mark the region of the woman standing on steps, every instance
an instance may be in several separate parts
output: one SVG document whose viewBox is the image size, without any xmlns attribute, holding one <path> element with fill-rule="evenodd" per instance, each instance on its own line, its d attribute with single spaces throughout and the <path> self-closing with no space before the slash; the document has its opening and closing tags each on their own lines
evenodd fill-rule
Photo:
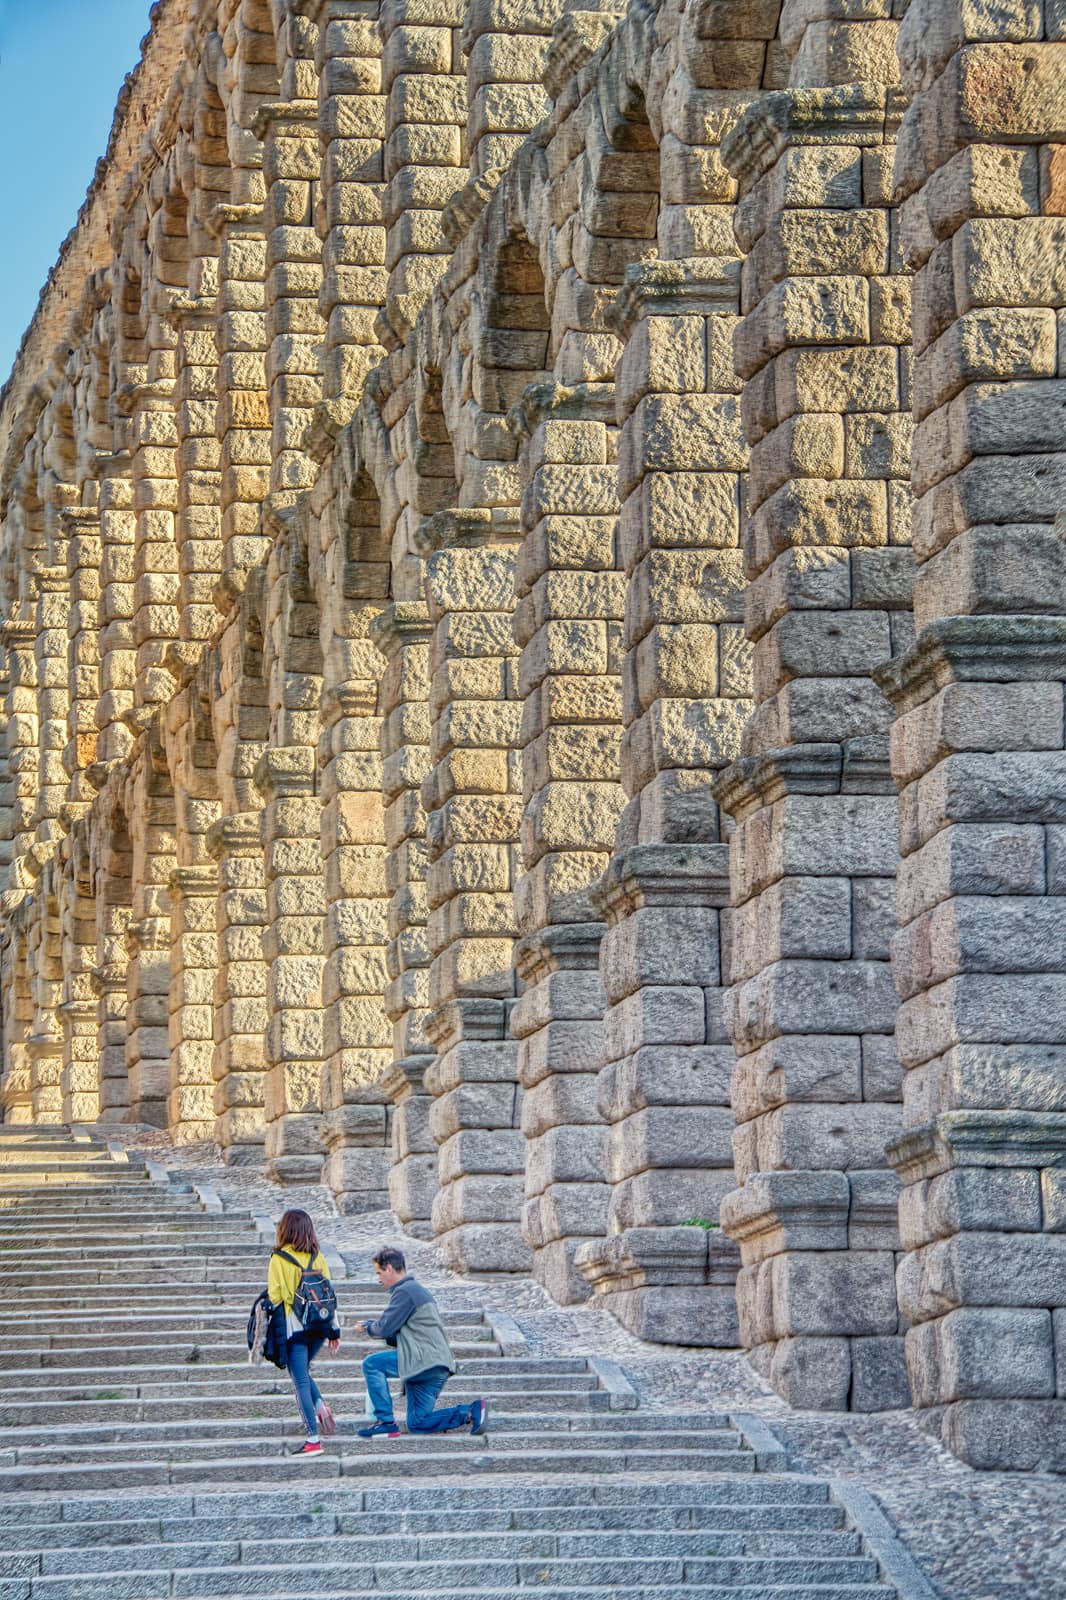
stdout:
<svg viewBox="0 0 1066 1600">
<path fill-rule="evenodd" d="M 320 1433 L 330 1436 L 336 1426 L 332 1412 L 322 1397 L 309 1368 L 324 1343 L 334 1355 L 340 1346 L 340 1330 L 335 1317 L 327 1336 L 304 1328 L 294 1310 L 294 1302 L 304 1272 L 314 1271 L 329 1279 L 329 1269 L 321 1252 L 311 1217 L 302 1209 L 289 1209 L 282 1217 L 278 1226 L 275 1249 L 270 1258 L 268 1281 L 268 1296 L 271 1303 L 285 1307 L 287 1338 L 287 1367 L 293 1382 L 307 1436 L 305 1442 L 291 1453 L 302 1460 L 323 1454 Z"/>
</svg>

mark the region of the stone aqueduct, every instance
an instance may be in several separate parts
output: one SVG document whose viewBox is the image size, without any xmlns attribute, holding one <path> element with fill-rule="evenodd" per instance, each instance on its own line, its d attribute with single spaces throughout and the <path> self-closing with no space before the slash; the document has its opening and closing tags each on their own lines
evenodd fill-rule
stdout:
<svg viewBox="0 0 1066 1600">
<path fill-rule="evenodd" d="M 86 203 L 45 290 L 0 407 L 4 673 L 0 797 L 4 1120 L 154 1123 L 291 1182 L 326 1178 L 344 1209 L 385 1204 L 466 1272 L 531 1271 L 563 1302 L 593 1294 L 648 1339 L 747 1348 L 759 1371 L 797 1405 L 871 1410 L 914 1403 L 974 1465 L 1066 1468 L 1066 546 L 1054 520 L 1066 501 L 1066 4 L 1048 0 L 631 0 L 627 9 L 567 10 L 519 0 L 161 0 Z"/>
</svg>

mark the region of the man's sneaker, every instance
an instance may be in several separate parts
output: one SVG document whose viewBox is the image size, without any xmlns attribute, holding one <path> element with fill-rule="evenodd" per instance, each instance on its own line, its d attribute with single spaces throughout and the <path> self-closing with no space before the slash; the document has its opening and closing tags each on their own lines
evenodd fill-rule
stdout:
<svg viewBox="0 0 1066 1600">
<path fill-rule="evenodd" d="M 290 1453 L 295 1459 L 308 1459 L 320 1456 L 324 1454 L 321 1442 L 307 1440 L 302 1444 L 293 1448 Z"/>
<path fill-rule="evenodd" d="M 379 1422 L 370 1427 L 357 1430 L 359 1437 L 367 1439 L 378 1438 L 385 1438 L 394 1439 L 400 1437 L 400 1428 L 394 1420 L 390 1422 Z"/>
<path fill-rule="evenodd" d="M 336 1421 L 328 1404 L 323 1400 L 318 1407 L 316 1413 L 323 1435 L 329 1437 L 336 1433 Z"/>
<path fill-rule="evenodd" d="M 472 1435 L 481 1435 L 485 1433 L 487 1427 L 488 1409 L 488 1403 L 486 1398 L 480 1397 L 473 1404 L 471 1408 L 471 1422 L 470 1431 Z"/>
</svg>

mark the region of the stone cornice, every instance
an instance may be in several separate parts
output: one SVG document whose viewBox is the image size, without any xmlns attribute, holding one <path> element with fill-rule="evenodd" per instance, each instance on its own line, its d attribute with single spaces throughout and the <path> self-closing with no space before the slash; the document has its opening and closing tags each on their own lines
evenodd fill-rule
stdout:
<svg viewBox="0 0 1066 1600">
<path fill-rule="evenodd" d="M 400 649 L 408 646 L 428 644 L 434 632 L 427 605 L 421 601 L 395 601 L 386 606 L 369 624 L 370 637 L 381 653 L 391 660 Z"/>
<path fill-rule="evenodd" d="M 910 650 L 873 671 L 872 675 L 886 697 L 901 713 L 923 702 L 952 682 L 1066 681 L 1066 619 L 1058 616 L 989 614 L 946 618 L 925 627 Z"/>
<path fill-rule="evenodd" d="M 740 304 L 740 276 L 742 263 L 739 257 L 709 257 L 632 262 L 626 269 L 624 283 L 608 313 L 608 321 L 624 341 L 641 317 L 727 314 L 738 314 Z"/>
<path fill-rule="evenodd" d="M 839 744 L 803 744 L 764 751 L 758 755 L 742 757 L 724 769 L 710 790 L 722 809 L 739 821 L 760 807 L 772 805 L 789 794 L 886 794 L 895 792 L 889 765 L 887 736 L 876 735 Z"/>
<path fill-rule="evenodd" d="M 883 142 L 888 124 L 890 92 L 880 85 L 861 83 L 825 88 L 792 88 L 763 94 L 740 116 L 721 144 L 722 162 L 739 183 L 741 194 L 748 192 L 788 148 L 798 145 L 845 143 L 859 145 L 875 145 Z"/>
<path fill-rule="evenodd" d="M 507 426 L 520 437 L 528 437 L 543 420 L 602 421 L 611 425 L 616 422 L 614 383 L 590 383 L 569 387 L 550 379 L 528 385 L 519 400 L 509 411 L 506 418 Z"/>
<path fill-rule="evenodd" d="M 555 971 L 598 970 L 600 946 L 605 926 L 597 921 L 556 925 L 525 936 L 514 947 L 514 960 L 517 971 L 527 983 L 536 983 Z"/>
<path fill-rule="evenodd" d="M 1037 1168 L 1066 1166 L 1066 1113 L 1045 1112 L 968 1110 L 943 1113 L 931 1122 L 908 1131 L 888 1144 L 885 1153 L 903 1182 L 908 1184 L 942 1174 L 957 1167 Z"/>
<path fill-rule="evenodd" d="M 602 879 L 591 892 L 592 901 L 611 925 L 621 921 L 635 910 L 647 906 L 673 907 L 683 905 L 721 907 L 729 905 L 728 845 L 724 843 L 679 844 L 675 843 L 651 843 L 634 846 L 612 859 Z"/>
</svg>

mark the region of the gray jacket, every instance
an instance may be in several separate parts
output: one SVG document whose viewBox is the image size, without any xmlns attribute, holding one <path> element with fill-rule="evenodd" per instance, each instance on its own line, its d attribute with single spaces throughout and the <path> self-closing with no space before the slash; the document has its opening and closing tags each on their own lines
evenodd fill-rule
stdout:
<svg viewBox="0 0 1066 1600">
<path fill-rule="evenodd" d="M 389 1303 L 382 1316 L 365 1322 L 368 1336 L 381 1339 L 397 1349 L 398 1375 L 401 1381 L 417 1376 L 433 1367 L 444 1367 L 453 1374 L 457 1365 L 442 1324 L 433 1295 L 408 1274 L 392 1287 Z"/>
</svg>

